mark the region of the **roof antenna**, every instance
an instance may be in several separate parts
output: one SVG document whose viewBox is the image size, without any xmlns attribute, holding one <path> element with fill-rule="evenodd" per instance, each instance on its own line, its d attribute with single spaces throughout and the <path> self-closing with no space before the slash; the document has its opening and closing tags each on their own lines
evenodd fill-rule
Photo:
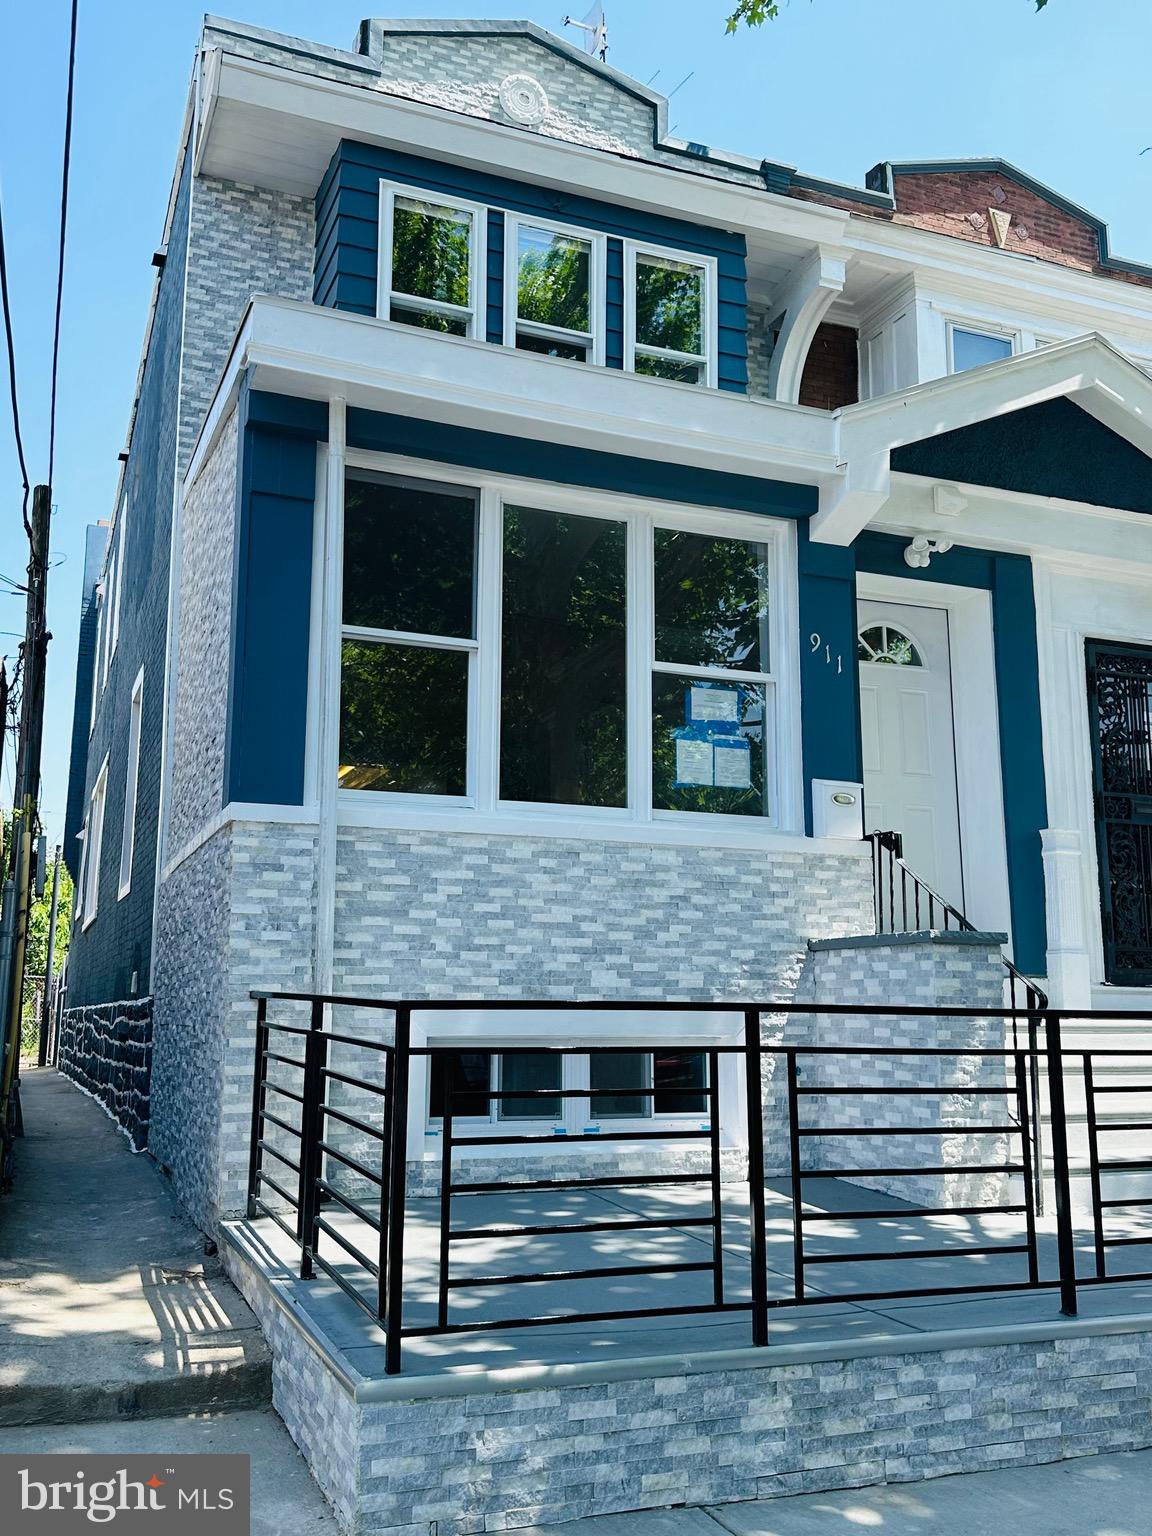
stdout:
<svg viewBox="0 0 1152 1536">
<path fill-rule="evenodd" d="M 608 41 L 605 14 L 601 0 L 596 0 L 592 8 L 583 19 L 579 20 L 567 15 L 563 19 L 563 25 L 577 27 L 586 34 L 585 50 L 602 62 L 606 62 L 608 50 Z"/>
</svg>

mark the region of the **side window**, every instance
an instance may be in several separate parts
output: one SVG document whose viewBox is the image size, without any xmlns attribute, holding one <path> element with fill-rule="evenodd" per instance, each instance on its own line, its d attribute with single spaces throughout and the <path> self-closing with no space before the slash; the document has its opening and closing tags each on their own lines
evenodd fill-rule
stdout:
<svg viewBox="0 0 1152 1536">
<path fill-rule="evenodd" d="M 506 225 L 505 344 L 546 355 L 599 364 L 604 362 L 604 290 L 605 238 L 599 235 L 510 217 Z"/>
<path fill-rule="evenodd" d="M 88 928 L 94 921 L 97 915 L 108 774 L 108 758 L 105 756 L 91 796 L 85 843 L 85 858 L 83 904 L 83 928 Z"/>
<path fill-rule="evenodd" d="M 381 250 L 378 316 L 411 326 L 462 337 L 478 335 L 477 314 L 482 253 L 483 210 L 467 203 L 445 202 L 415 190 L 381 184 Z"/>
<path fill-rule="evenodd" d="M 715 312 L 715 264 L 629 246 L 626 279 L 628 286 L 628 315 L 625 366 L 638 373 L 669 380 L 706 385 L 714 384 L 716 371 Z"/>
<path fill-rule="evenodd" d="M 118 887 L 118 900 L 129 894 L 131 884 L 138 789 L 142 718 L 144 672 L 142 668 L 134 682 L 131 696 L 127 770 L 125 786 L 121 852 Z"/>
<path fill-rule="evenodd" d="M 985 332 L 953 325 L 949 329 L 949 349 L 950 371 L 954 373 L 964 371 L 1009 357 L 1014 353 L 1014 341 L 1012 336 L 1001 333 Z"/>
</svg>

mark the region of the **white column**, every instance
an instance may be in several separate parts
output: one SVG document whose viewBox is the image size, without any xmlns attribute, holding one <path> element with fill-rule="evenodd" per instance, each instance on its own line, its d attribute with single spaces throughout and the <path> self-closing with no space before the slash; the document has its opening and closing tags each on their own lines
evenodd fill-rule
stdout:
<svg viewBox="0 0 1152 1536">
<path fill-rule="evenodd" d="M 331 993 L 333 984 L 333 966 L 337 848 L 337 814 L 340 660 L 340 615 L 344 484 L 346 444 L 346 401 L 335 397 L 329 403 L 328 443 L 323 501 L 323 565 L 321 589 L 320 671 L 316 769 L 319 809 L 316 860 L 316 906 L 313 985 L 316 992 Z"/>
<path fill-rule="evenodd" d="M 1054 1006 L 1065 1008 L 1091 1008 L 1091 960 L 1088 947 L 1084 908 L 1084 894 L 1089 873 L 1085 866 L 1081 835 L 1078 830 L 1047 828 L 1041 834 L 1046 900 L 1049 997 Z"/>
</svg>

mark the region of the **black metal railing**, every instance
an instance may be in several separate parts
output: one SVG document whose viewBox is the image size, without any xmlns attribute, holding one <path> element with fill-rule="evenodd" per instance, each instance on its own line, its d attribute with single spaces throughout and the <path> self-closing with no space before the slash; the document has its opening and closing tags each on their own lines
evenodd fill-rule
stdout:
<svg viewBox="0 0 1152 1536">
<path fill-rule="evenodd" d="M 904 862 L 902 834 L 892 831 L 874 831 L 864 837 L 871 847 L 874 908 L 877 934 L 893 934 L 931 930 L 977 932 L 977 928 L 962 911 L 943 897 Z M 1014 1010 L 1037 1012 L 1047 1008 L 1048 996 L 1032 978 L 1025 976 L 1006 956 L 1002 956 L 1009 984 L 1009 1005 Z"/>
<path fill-rule="evenodd" d="M 1152 1058 L 1152 1050 L 1064 1051 L 1058 1010 L 1016 1015 L 975 1009 L 803 1003 L 623 1002 L 392 1000 L 258 993 L 248 1215 L 271 1221 L 293 1245 L 301 1278 L 327 1277 L 384 1328 L 386 1372 L 400 1371 L 403 1340 L 419 1336 L 712 1313 L 749 1315 L 753 1344 L 766 1345 L 773 1309 L 841 1302 L 1040 1290 L 1058 1291 L 1062 1312 L 1076 1314 L 1078 1287 L 1147 1276 L 1112 1275 L 1105 1260 L 1112 1247 L 1152 1242 L 1152 1231 L 1115 1236 L 1104 1230 L 1109 1210 L 1152 1206 L 1152 1198 L 1103 1198 L 1103 1181 L 1118 1172 L 1152 1170 L 1152 1118 L 1101 1125 L 1095 1113 L 1096 1095 L 1151 1090 L 1094 1084 L 1093 1064 L 1101 1058 Z M 609 1046 L 577 1040 L 529 1047 L 534 1055 L 603 1057 L 645 1050 L 701 1051 L 709 1063 L 700 1123 L 559 1135 L 474 1119 L 477 1096 L 491 1103 L 653 1097 L 656 1088 L 555 1086 L 481 1089 L 464 1081 L 461 1045 L 413 1046 L 412 1013 L 509 1012 L 728 1014 L 734 1020 L 728 1038 Z M 434 1321 L 405 1319 L 410 1095 L 415 1061 L 443 1063 Z M 1016 1230 L 1005 1239 L 916 1248 L 914 1259 L 986 1262 L 1000 1256 L 1020 1266 L 1014 1278 L 985 1279 L 960 1270 L 947 1284 L 877 1285 L 873 1266 L 908 1260 L 908 1251 L 864 1245 L 828 1250 L 818 1240 L 828 1223 L 930 1220 L 941 1216 L 1012 1217 Z M 705 1210 L 582 1220 L 458 1220 L 460 1204 L 476 1197 L 680 1185 L 700 1187 Z M 562 1268 L 464 1269 L 459 1257 L 475 1243 L 529 1245 L 539 1239 L 581 1242 L 607 1232 L 665 1233 L 702 1228 L 711 1242 L 698 1258 L 663 1254 L 635 1264 L 580 1262 Z M 764 1015 L 874 1021 L 912 1019 L 985 1038 L 1023 1023 L 1030 1045 L 783 1045 L 760 1038 Z M 483 1315 L 483 1293 L 622 1279 L 646 1282 L 691 1275 L 687 1293 L 651 1305 Z M 1066 1081 L 1079 1077 L 1085 1086 L 1095 1272 L 1079 1272 L 1072 1209 Z M 584 1177 L 577 1157 L 557 1175 L 555 1150 L 591 1141 L 599 1145 L 656 1142 L 696 1151 L 697 1168 L 607 1171 Z M 823 1181 L 922 1192 L 923 1180 L 992 1180 L 991 1196 L 821 1209 L 808 1193 Z M 1045 1269 L 1038 1233 L 1032 1128 L 1040 1114 L 1034 1067 L 1041 1056 L 1047 1069 L 1056 1260 Z M 784 1206 L 791 1220 L 792 1281 L 782 1286 L 776 1262 L 769 1294 L 766 1157 L 767 1144 L 787 1149 Z M 722 1156 L 728 1146 L 747 1150 L 748 1232 L 739 1296 L 724 1273 L 735 1242 L 725 1225 Z M 524 1177 L 478 1177 L 455 1159 L 534 1145 L 550 1154 L 542 1178 L 529 1162 Z M 345 1005 L 395 1016 L 391 1043 L 328 1027 L 332 1011 Z M 1128 1161 L 1099 1155 L 1098 1137 L 1116 1128 L 1149 1134 L 1141 1155 Z M 859 1286 L 812 1293 L 808 1278 L 813 1268 L 870 1266 Z M 738 1120 L 726 1125 L 721 1077 L 743 1089 Z M 271 1019 L 271 1003 L 309 1008 L 308 1025 Z M 914 1146 L 911 1164 L 871 1155 L 890 1144 Z M 951 1137 L 948 1152 L 927 1161 L 921 1143 Z M 473 1293 L 466 1317 L 456 1315 L 452 1302 L 460 1290 Z M 1076 1014 L 1084 1017 L 1152 1021 L 1148 1015 Z M 368 1196 L 348 1190 L 351 1179 L 368 1186 Z M 962 1101 L 969 1119 L 948 1123 Z M 701 1280 L 708 1294 L 689 1294 Z"/>
</svg>

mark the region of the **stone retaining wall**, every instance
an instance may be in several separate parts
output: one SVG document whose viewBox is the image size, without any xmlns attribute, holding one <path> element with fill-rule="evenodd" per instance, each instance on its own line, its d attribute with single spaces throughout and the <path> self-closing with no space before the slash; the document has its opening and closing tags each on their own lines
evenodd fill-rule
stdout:
<svg viewBox="0 0 1152 1536">
<path fill-rule="evenodd" d="M 147 1145 L 150 1114 L 153 1009 L 151 996 L 65 1010 L 61 1018 L 57 1050 L 57 1068 L 97 1099 L 127 1134 L 137 1151 Z"/>
</svg>

